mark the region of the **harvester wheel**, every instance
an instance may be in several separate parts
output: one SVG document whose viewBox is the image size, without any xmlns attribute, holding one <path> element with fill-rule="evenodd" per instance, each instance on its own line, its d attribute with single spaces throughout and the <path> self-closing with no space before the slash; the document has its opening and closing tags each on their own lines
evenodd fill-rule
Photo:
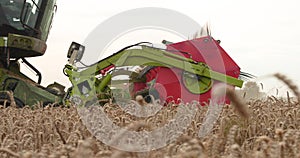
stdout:
<svg viewBox="0 0 300 158">
<path fill-rule="evenodd" d="M 151 89 L 145 89 L 136 93 L 135 96 L 135 97 L 138 96 L 142 96 L 147 103 L 151 103 L 155 101 L 156 99 L 160 99 L 160 96 L 157 90 L 153 88 L 149 88 Z"/>
<path fill-rule="evenodd" d="M 11 106 L 11 101 L 8 95 L 7 94 L 2 92 L 1 94 L 0 92 L 0 105 L 3 105 L 3 107 L 5 103 L 6 105 L 6 107 Z M 18 98 L 14 97 L 14 101 L 15 101 L 17 107 L 20 108 L 22 108 L 26 105 Z"/>
</svg>

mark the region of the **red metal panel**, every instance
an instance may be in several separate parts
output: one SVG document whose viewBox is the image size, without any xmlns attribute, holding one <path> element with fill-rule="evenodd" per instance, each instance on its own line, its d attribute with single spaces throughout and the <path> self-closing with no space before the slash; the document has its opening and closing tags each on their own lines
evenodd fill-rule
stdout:
<svg viewBox="0 0 300 158">
<path fill-rule="evenodd" d="M 240 75 L 240 68 L 219 44 L 211 37 L 203 37 L 201 38 L 195 39 L 168 45 L 167 48 L 170 52 L 184 56 L 188 58 L 191 57 L 194 61 L 206 63 L 211 69 L 218 72 L 223 73 L 236 78 Z M 183 70 L 178 69 L 160 68 L 156 75 L 156 82 L 155 87 L 159 93 L 162 100 L 167 102 L 174 101 L 176 102 L 179 98 L 180 99 L 185 102 L 189 102 L 194 100 L 198 101 L 202 103 L 208 102 L 211 97 L 212 90 L 209 91 L 200 95 L 190 93 L 182 83 L 182 78 L 181 80 Z M 219 82 L 215 81 L 214 82 L 213 87 Z M 226 104 L 230 101 L 226 99 Z M 187 53 L 181 53 L 185 51 Z"/>
</svg>

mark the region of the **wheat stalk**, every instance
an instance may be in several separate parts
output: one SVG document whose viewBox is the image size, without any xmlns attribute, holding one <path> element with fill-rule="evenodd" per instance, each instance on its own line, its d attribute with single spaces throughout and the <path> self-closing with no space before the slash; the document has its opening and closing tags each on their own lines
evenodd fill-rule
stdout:
<svg viewBox="0 0 300 158">
<path fill-rule="evenodd" d="M 16 153 L 8 149 L 4 148 L 0 148 L 0 154 L 2 152 L 14 157 L 18 157 L 16 158 L 20 157 L 19 154 Z"/>
<path fill-rule="evenodd" d="M 297 86 L 294 84 L 292 80 L 291 80 L 286 76 L 282 74 L 278 73 L 277 73 L 273 75 L 275 76 L 275 77 L 285 83 L 292 91 L 297 98 L 298 99 L 298 103 L 300 103 L 300 93 Z"/>
</svg>

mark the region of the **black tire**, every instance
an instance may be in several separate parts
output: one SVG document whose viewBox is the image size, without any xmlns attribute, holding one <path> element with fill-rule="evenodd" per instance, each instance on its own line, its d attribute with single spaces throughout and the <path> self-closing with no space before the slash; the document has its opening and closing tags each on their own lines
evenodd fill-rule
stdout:
<svg viewBox="0 0 300 158">
<path fill-rule="evenodd" d="M 1 94 L 0 92 L 0 105 L 4 105 L 4 103 L 5 101 L 3 100 L 7 100 L 7 106 L 11 106 L 11 102 L 9 97 L 6 93 L 2 92 Z M 15 97 L 14 98 L 15 102 L 18 108 L 23 108 L 25 105 L 19 98 Z"/>
</svg>

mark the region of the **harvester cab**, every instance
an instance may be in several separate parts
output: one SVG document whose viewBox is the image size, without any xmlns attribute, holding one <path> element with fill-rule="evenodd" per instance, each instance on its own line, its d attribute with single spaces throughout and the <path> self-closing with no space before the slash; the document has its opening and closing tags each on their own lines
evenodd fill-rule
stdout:
<svg viewBox="0 0 300 158">
<path fill-rule="evenodd" d="M 50 103 L 59 102 L 64 88 L 60 85 L 56 83 L 47 88 L 40 86 L 42 74 L 32 65 L 25 59 L 29 57 L 43 56 L 47 47 L 46 42 L 49 32 L 54 14 L 56 10 L 56 0 L 1 0 L 0 3 L 0 84 L 0 102 L 10 101 L 7 91 L 12 91 L 14 99 L 18 106 L 31 105 L 41 101 L 45 104 Z M 38 77 L 37 81 L 32 80 L 21 72 L 20 71 L 19 62 L 20 60 L 35 72 Z"/>
</svg>

